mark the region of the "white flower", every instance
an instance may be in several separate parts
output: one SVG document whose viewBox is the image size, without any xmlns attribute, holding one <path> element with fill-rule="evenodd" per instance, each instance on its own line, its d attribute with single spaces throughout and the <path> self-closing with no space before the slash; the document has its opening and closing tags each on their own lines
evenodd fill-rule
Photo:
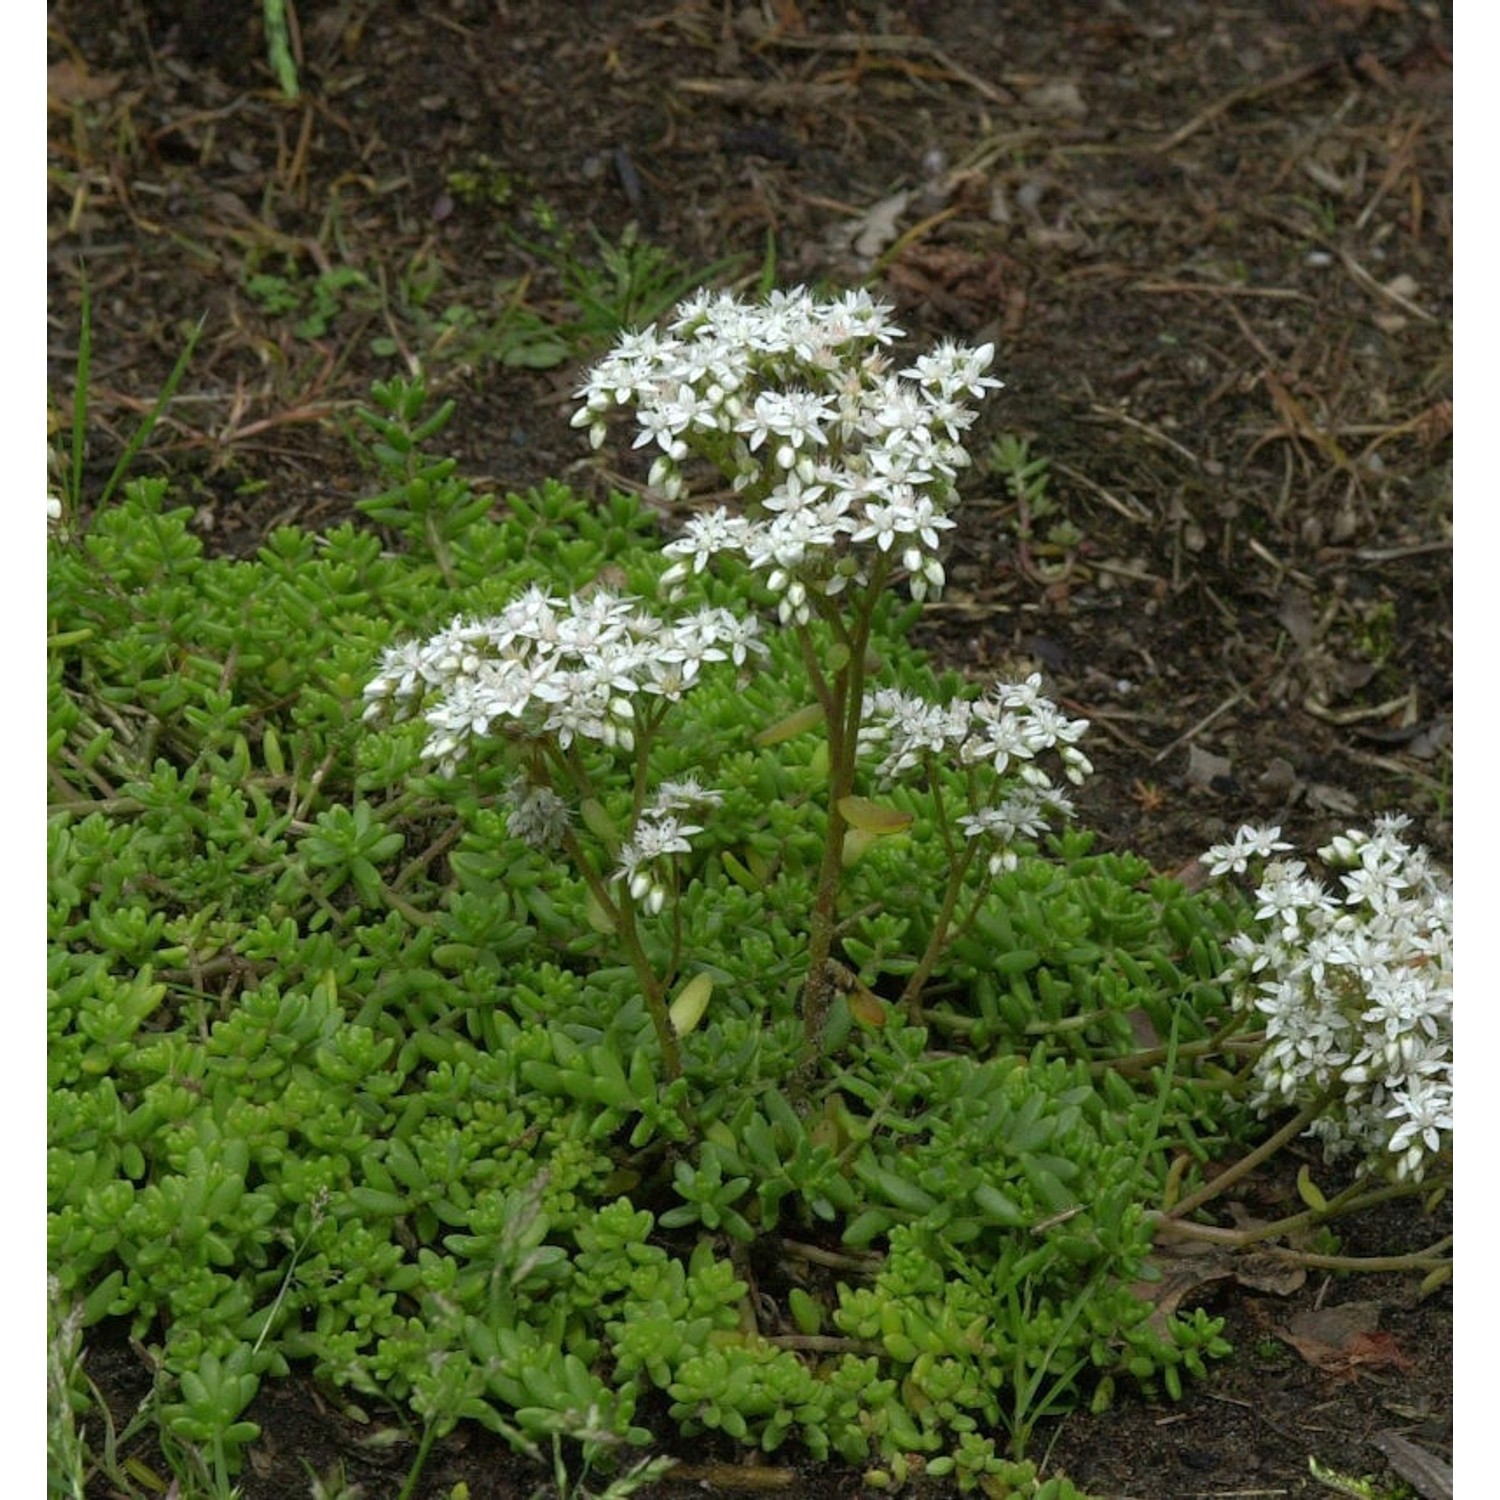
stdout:
<svg viewBox="0 0 1500 1500">
<path fill-rule="evenodd" d="M 676 699 L 696 681 L 702 665 L 731 658 L 741 666 L 753 651 L 764 651 L 755 622 L 721 609 L 704 609 L 672 624 L 639 607 L 635 600 L 601 589 L 583 598 L 559 599 L 532 587 L 487 621 L 458 619 L 426 641 L 395 646 L 383 653 L 380 668 L 365 688 L 365 719 L 421 713 L 432 731 L 423 752 L 449 774 L 469 752 L 472 742 L 499 733 L 533 739 L 550 738 L 565 750 L 579 738 L 625 749 L 634 744 L 634 698 L 641 693 Z"/>
<path fill-rule="evenodd" d="M 660 805 L 654 804 L 645 810 L 635 827 L 631 838 L 621 846 L 615 879 L 624 879 L 632 899 L 641 903 L 649 914 L 655 915 L 663 909 L 667 896 L 667 883 L 672 857 L 691 852 L 690 837 L 703 831 L 700 826 L 686 823 Z M 698 801 L 709 802 L 714 794 L 700 794 Z"/>
<path fill-rule="evenodd" d="M 938 705 L 894 689 L 879 689 L 866 695 L 859 734 L 859 748 L 884 744 L 888 752 L 875 773 L 884 784 L 897 779 L 902 773 L 921 764 L 925 757 L 946 754 L 960 745 L 967 734 L 970 717 L 970 705 L 962 700 L 948 705 Z"/>
<path fill-rule="evenodd" d="M 1067 779 L 1079 785 L 1092 770 L 1091 762 L 1074 744 L 1088 729 L 1088 720 L 1070 720 L 1040 693 L 1040 676 L 1034 675 L 1021 684 L 1000 683 L 973 708 L 973 734 L 962 747 L 961 758 L 967 765 L 988 761 L 997 774 L 1005 774 L 1013 760 L 1029 761 L 1045 751 L 1058 749 Z"/>
<path fill-rule="evenodd" d="M 642 403 L 638 418 L 641 428 L 633 446 L 640 447 L 654 440 L 671 461 L 679 462 L 688 456 L 689 446 L 678 436 L 692 421 L 692 410 L 679 403 L 669 402 L 655 402 L 648 404 Z"/>
<path fill-rule="evenodd" d="M 644 816 L 636 827 L 633 839 L 623 847 L 621 853 L 622 871 L 627 873 L 635 867 L 670 854 L 690 852 L 689 836 L 702 831 L 701 827 L 684 823 L 674 815 L 667 813 L 658 813 L 652 816 Z"/>
<path fill-rule="evenodd" d="M 1015 759 L 1021 762 L 1017 776 L 990 786 L 986 800 L 957 818 L 957 824 L 966 839 L 984 839 L 989 847 L 989 867 L 992 874 L 1015 865 L 1017 858 L 1012 846 L 1019 838 L 1036 838 L 1046 831 L 1051 816 L 1071 817 L 1072 801 L 1033 760 L 1037 755 L 1059 747 L 1062 738 L 1077 738 L 1087 724 L 1064 719 L 1039 692 L 1039 677 L 1022 686 L 1000 683 L 981 701 L 958 700 L 942 706 L 891 688 L 866 693 L 859 737 L 859 749 L 881 748 L 885 753 L 875 772 L 882 783 L 895 781 L 909 771 L 945 757 L 962 765 L 988 764 L 996 776 L 1007 776 Z M 1058 750 L 1070 779 L 1084 774 L 1067 756 L 1088 763 L 1070 744 Z M 1015 712 L 1004 705 L 1011 699 L 1027 706 L 1024 712 Z M 971 798 L 975 796 L 975 780 L 970 776 Z"/>
<path fill-rule="evenodd" d="M 989 837 L 1008 844 L 1019 837 L 1037 837 L 1046 831 L 1047 822 L 1043 800 L 1033 788 L 1018 789 L 999 806 L 983 808 L 976 814 L 962 816 L 957 820 L 966 838 Z"/>
<path fill-rule="evenodd" d="M 905 372 L 927 386 L 933 387 L 945 397 L 961 393 L 981 398 L 987 390 L 1003 388 L 1003 382 L 984 373 L 993 361 L 994 345 L 989 343 L 973 348 L 966 348 L 945 340 L 933 350 L 919 358 L 911 369 Z"/>
<path fill-rule="evenodd" d="M 863 565 L 845 566 L 852 550 L 867 543 L 900 561 L 913 599 L 939 593 L 946 577 L 937 551 L 955 499 L 954 476 L 971 461 L 958 440 L 975 419 L 969 403 L 1000 384 L 983 373 L 994 356 L 992 345 L 970 350 L 946 343 L 897 375 L 880 349 L 899 334 L 885 307 L 858 291 L 827 301 L 798 286 L 752 305 L 726 293 L 697 293 L 678 306 L 667 335 L 629 335 L 602 360 L 578 392 L 583 404 L 574 421 L 602 441 L 604 415 L 615 405 L 635 407 L 638 446 L 657 449 L 649 483 L 673 500 L 685 492 L 686 459 L 694 453 L 716 465 L 747 507 L 737 526 L 721 511 L 691 523 L 667 551 L 673 561 L 663 585 L 674 591 L 719 552 L 740 552 L 752 567 L 768 570 L 783 624 L 810 621 L 812 593 L 834 594 L 870 579 Z M 777 526 L 775 517 L 810 516 L 805 524 Z"/>
<path fill-rule="evenodd" d="M 747 616 L 740 617 L 730 616 L 725 611 L 725 617 L 721 618 L 718 638 L 721 645 L 727 650 L 730 660 L 737 666 L 744 666 L 751 652 L 766 657 L 769 653 L 769 647 L 760 637 L 760 626 L 753 617 Z"/>
<path fill-rule="evenodd" d="M 697 806 L 715 806 L 723 803 L 723 792 L 703 787 L 694 776 L 677 780 L 664 781 L 659 785 L 650 805 L 651 809 L 657 813 L 684 811 Z"/>
<path fill-rule="evenodd" d="M 1013 847 L 1018 839 L 1037 839 L 1047 832 L 1051 815 L 1071 817 L 1073 810 L 1071 799 L 1044 780 L 1035 785 L 1023 784 L 1015 787 L 995 805 L 981 808 L 978 812 L 960 817 L 957 821 L 967 839 L 983 838 L 991 845 L 988 861 L 989 872 L 994 876 L 1017 865 L 1018 857 Z"/>
<path fill-rule="evenodd" d="M 1242 828 L 1234 841 L 1208 851 L 1203 859 L 1216 874 L 1241 873 L 1252 859 L 1269 859 L 1256 894 L 1255 925 L 1231 939 L 1238 1004 L 1252 1004 L 1267 1017 L 1265 1050 L 1256 1064 L 1259 1102 L 1265 1107 L 1305 1103 L 1332 1085 L 1335 1099 L 1313 1130 L 1330 1156 L 1358 1152 L 1365 1170 L 1382 1170 L 1398 1178 L 1420 1179 L 1451 1136 L 1452 979 L 1451 890 L 1422 850 L 1408 847 L 1401 836 L 1405 819 L 1378 821 L 1372 834 L 1350 829 L 1321 850 L 1328 864 L 1352 866 L 1337 897 L 1308 876 L 1301 862 L 1268 858 L 1286 850 L 1277 829 Z"/>
<path fill-rule="evenodd" d="M 794 449 L 807 445 L 817 446 L 827 442 L 823 427 L 829 416 L 829 398 L 804 390 L 764 391 L 756 396 L 752 411 L 736 424 L 738 430 L 748 435 L 748 444 L 753 453 L 769 437 L 780 436 Z"/>
<path fill-rule="evenodd" d="M 1299 861 L 1273 861 L 1266 867 L 1263 880 L 1255 894 L 1259 904 L 1255 914 L 1258 920 L 1274 919 L 1280 922 L 1283 939 L 1291 942 L 1301 931 L 1303 914 L 1329 910 L 1334 901 L 1319 883 L 1307 876 L 1305 865 Z"/>
<path fill-rule="evenodd" d="M 688 571 L 701 574 L 710 558 L 718 553 L 739 549 L 751 524 L 746 518 L 732 514 L 721 506 L 712 511 L 698 514 L 689 519 L 681 536 L 666 544 L 663 551 L 666 556 L 685 559 L 683 563 L 675 565 L 663 578 L 664 583 L 686 577 Z"/>
<path fill-rule="evenodd" d="M 1231 842 L 1212 846 L 1200 857 L 1212 876 L 1245 873 L 1251 859 L 1269 859 L 1276 853 L 1289 851 L 1293 846 L 1280 840 L 1280 827 L 1258 827 L 1246 824 L 1242 826 Z"/>
<path fill-rule="evenodd" d="M 875 302 L 865 289 L 847 290 L 838 298 L 822 307 L 823 337 L 833 347 L 871 340 L 883 346 L 902 335 L 902 330 L 890 322 L 887 315 L 893 310 L 888 305 Z"/>
<path fill-rule="evenodd" d="M 1400 1158 L 1401 1176 L 1418 1175 L 1425 1156 L 1438 1154 L 1442 1148 L 1442 1135 L 1452 1133 L 1451 1086 L 1434 1079 L 1416 1078 L 1405 1088 L 1392 1091 L 1394 1103 L 1385 1113 L 1387 1118 L 1398 1122 L 1387 1149 Z"/>
<path fill-rule="evenodd" d="M 648 668 L 648 676 L 641 686 L 645 692 L 672 702 L 679 701 L 690 688 L 697 674 L 697 662 L 660 657 L 651 661 Z"/>
<path fill-rule="evenodd" d="M 761 503 L 767 511 L 787 515 L 811 510 L 817 520 L 823 520 L 823 514 L 815 503 L 824 495 L 825 487 L 819 483 L 807 484 L 799 473 L 792 472 L 785 475 Z"/>
</svg>

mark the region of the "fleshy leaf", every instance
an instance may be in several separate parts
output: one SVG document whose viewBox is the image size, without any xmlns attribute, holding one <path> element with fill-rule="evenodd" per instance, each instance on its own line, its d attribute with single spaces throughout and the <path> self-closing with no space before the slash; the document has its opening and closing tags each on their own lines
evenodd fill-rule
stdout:
<svg viewBox="0 0 1500 1500">
<path fill-rule="evenodd" d="M 839 812 L 852 828 L 876 835 L 886 835 L 903 832 L 912 825 L 913 814 L 853 795 L 841 798 L 838 803 Z"/>
<path fill-rule="evenodd" d="M 678 1036 L 686 1035 L 696 1028 L 705 1012 L 713 989 L 713 978 L 706 972 L 699 972 L 683 986 L 669 1007 L 669 1016 L 674 1030 Z"/>
<path fill-rule="evenodd" d="M 824 720 L 823 706 L 815 703 L 806 705 L 759 732 L 752 741 L 758 749 L 768 747 L 796 737 L 814 728 Z"/>
</svg>

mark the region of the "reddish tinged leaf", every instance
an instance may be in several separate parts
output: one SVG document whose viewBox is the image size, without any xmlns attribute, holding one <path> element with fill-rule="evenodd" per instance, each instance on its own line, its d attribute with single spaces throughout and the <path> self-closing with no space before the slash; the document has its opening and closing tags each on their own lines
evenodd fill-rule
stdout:
<svg viewBox="0 0 1500 1500">
<path fill-rule="evenodd" d="M 1312 1366 L 1346 1379 L 1357 1378 L 1362 1370 L 1389 1368 L 1406 1371 L 1413 1366 L 1393 1335 L 1378 1329 L 1379 1304 L 1372 1302 L 1354 1302 L 1302 1313 L 1276 1332 Z"/>
<path fill-rule="evenodd" d="M 1360 1335 L 1351 1341 L 1347 1353 L 1347 1362 L 1351 1376 L 1360 1368 L 1390 1368 L 1409 1373 L 1415 1366 L 1413 1360 L 1405 1354 L 1394 1335 L 1386 1331 L 1378 1330 L 1372 1333 Z"/>
<path fill-rule="evenodd" d="M 846 1002 L 853 1018 L 864 1026 L 874 1029 L 881 1029 L 886 1025 L 887 1019 L 886 1007 L 882 1001 L 862 984 L 857 984 L 846 994 Z"/>
</svg>

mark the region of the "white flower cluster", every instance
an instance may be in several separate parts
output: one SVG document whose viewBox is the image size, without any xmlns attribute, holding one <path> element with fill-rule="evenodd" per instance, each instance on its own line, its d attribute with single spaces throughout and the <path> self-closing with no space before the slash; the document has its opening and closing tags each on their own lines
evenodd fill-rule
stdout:
<svg viewBox="0 0 1500 1500">
<path fill-rule="evenodd" d="M 1000 799 L 956 820 L 967 838 L 983 838 L 990 844 L 990 873 L 1014 867 L 1017 859 L 1011 846 L 1020 838 L 1036 838 L 1046 831 L 1049 812 L 1069 817 L 1073 810 L 1070 796 L 1056 785 L 1036 761 L 1045 751 L 1056 751 L 1067 781 L 1080 786 L 1093 767 L 1076 743 L 1088 728 L 1088 720 L 1069 720 L 1041 691 L 1041 675 L 1033 674 L 1021 683 L 998 683 L 985 698 L 939 705 L 894 689 L 879 689 L 865 695 L 859 747 L 884 750 L 876 775 L 886 785 L 923 764 L 928 756 L 943 756 L 964 766 L 989 765 L 998 778 L 1013 772 L 1012 780 L 997 783 Z"/>
<path fill-rule="evenodd" d="M 639 430 L 634 446 L 656 445 L 650 483 L 672 499 L 685 491 L 682 463 L 692 455 L 708 459 L 726 473 L 745 504 L 740 514 L 721 507 L 696 515 L 665 551 L 676 560 L 662 580 L 669 588 L 704 568 L 713 554 L 736 551 L 767 578 L 784 624 L 811 619 L 810 592 L 831 596 L 869 576 L 855 548 L 864 543 L 900 561 L 915 600 L 940 593 L 945 580 L 938 549 L 956 498 L 955 475 L 971 462 L 960 438 L 976 417 L 969 403 L 1002 383 L 987 374 L 994 345 L 966 348 L 948 341 L 897 372 L 883 349 L 902 333 L 889 319 L 890 309 L 859 290 L 825 301 L 799 287 L 751 305 L 728 293 L 701 292 L 680 305 L 667 329 L 627 334 L 591 372 L 573 425 L 588 427 L 594 446 L 602 445 L 611 408 L 634 407 Z"/>
<path fill-rule="evenodd" d="M 751 652 L 765 653 L 755 621 L 709 606 L 667 622 L 640 608 L 634 599 L 601 589 L 585 597 L 560 599 L 535 586 L 511 602 L 497 617 L 472 621 L 459 618 L 429 640 L 406 642 L 385 651 L 379 671 L 364 689 L 366 720 L 409 717 L 420 711 L 432 731 L 422 752 L 450 776 L 476 740 L 494 733 L 553 740 L 566 749 L 577 738 L 628 748 L 633 744 L 637 694 L 675 702 L 695 683 L 703 663 L 730 660 L 742 665 Z M 543 836 L 556 826 L 556 808 L 527 803 L 513 798 L 512 816 L 523 836 Z"/>
<path fill-rule="evenodd" d="M 680 815 L 697 807 L 717 805 L 723 801 L 721 792 L 702 787 L 694 778 L 662 783 L 652 801 L 643 809 L 630 838 L 620 849 L 620 865 L 614 878 L 626 880 L 632 900 L 644 903 L 645 910 L 655 916 L 665 905 L 672 856 L 690 852 L 689 837 L 703 831 L 701 826 L 684 821 Z"/>
<path fill-rule="evenodd" d="M 1252 1005 L 1266 1017 L 1266 1047 L 1258 1063 L 1257 1105 L 1266 1110 L 1307 1103 L 1332 1087 L 1334 1104 L 1311 1128 L 1330 1158 L 1357 1151 L 1368 1168 L 1382 1168 L 1400 1179 L 1420 1180 L 1431 1162 L 1452 1152 L 1452 891 L 1423 849 L 1410 847 L 1401 836 L 1409 820 L 1392 815 L 1377 820 L 1371 833 L 1352 829 L 1318 852 L 1326 867 L 1343 870 L 1340 893 L 1327 890 L 1300 861 L 1275 858 L 1291 847 L 1279 840 L 1279 829 L 1242 828 L 1233 841 L 1208 850 L 1203 859 L 1213 875 L 1240 874 L 1254 861 L 1261 869 L 1255 894 L 1257 931 L 1237 933 L 1231 944 L 1239 1005 Z"/>
</svg>

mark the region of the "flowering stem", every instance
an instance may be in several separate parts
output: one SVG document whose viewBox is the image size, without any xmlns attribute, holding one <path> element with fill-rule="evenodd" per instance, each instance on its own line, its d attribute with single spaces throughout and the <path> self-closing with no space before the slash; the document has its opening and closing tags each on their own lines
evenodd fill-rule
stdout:
<svg viewBox="0 0 1500 1500">
<path fill-rule="evenodd" d="M 1194 1211 L 1246 1176 L 1307 1128 L 1321 1114 L 1332 1092 L 1325 1091 L 1258 1147 L 1222 1172 L 1214 1180 L 1166 1210 L 1164 1217 L 1177 1220 Z"/>
<path fill-rule="evenodd" d="M 550 736 L 541 741 L 541 748 L 571 785 L 578 800 L 591 798 L 595 795 L 590 777 L 576 741 L 564 750 L 555 737 Z M 544 763 L 533 760 L 533 778 L 540 784 L 544 784 L 555 789 L 555 784 L 551 777 L 544 774 Z"/>
<path fill-rule="evenodd" d="M 803 1045 L 799 1074 L 809 1078 L 820 1056 L 822 1035 L 834 991 L 830 960 L 836 923 L 836 908 L 847 824 L 839 808 L 839 801 L 850 792 L 850 783 L 841 775 L 842 759 L 838 716 L 829 716 L 830 778 L 827 830 L 810 921 L 808 944 L 808 967 L 802 999 Z M 840 695 L 846 686 L 841 675 L 833 690 L 835 709 L 841 709 Z"/>
<path fill-rule="evenodd" d="M 953 916 L 962 893 L 964 880 L 972 863 L 976 849 L 972 842 L 952 864 L 942 905 L 935 920 L 929 940 L 921 959 L 903 989 L 901 1000 L 913 1025 L 924 1024 L 922 993 L 939 958 L 949 942 Z M 939 826 L 943 826 L 941 806 L 937 809 Z"/>
<path fill-rule="evenodd" d="M 618 931 L 630 962 L 640 982 L 662 1054 L 662 1068 L 664 1079 L 670 1082 L 681 1076 L 682 1068 L 680 1052 L 675 1031 L 672 1025 L 665 996 L 666 986 L 655 973 L 641 945 L 635 921 L 634 903 L 627 893 L 618 905 Z"/>
<path fill-rule="evenodd" d="M 877 565 L 850 631 L 839 631 L 839 645 L 848 656 L 829 681 L 822 677 L 809 633 L 800 629 L 798 634 L 809 675 L 824 702 L 829 753 L 827 830 L 810 920 L 808 969 L 802 998 L 803 1044 L 797 1079 L 798 1092 L 806 1087 L 821 1055 L 823 1033 L 836 988 L 831 956 L 837 923 L 837 906 L 847 825 L 839 803 L 853 792 L 859 727 L 861 721 L 873 603 L 885 583 L 888 568 Z"/>
<path fill-rule="evenodd" d="M 617 902 L 588 860 L 574 832 L 569 828 L 563 834 L 564 845 L 575 866 L 579 870 L 600 908 L 611 921 L 640 984 L 662 1055 L 662 1075 L 669 1083 L 682 1075 L 680 1051 L 665 999 L 667 984 L 656 973 L 641 943 L 635 920 L 635 906 L 627 890 Z"/>
<path fill-rule="evenodd" d="M 1233 1033 L 1246 1024 L 1246 1015 L 1237 1015 L 1211 1038 L 1181 1044 L 1177 1055 L 1184 1058 L 1207 1058 L 1221 1052 L 1232 1055 L 1246 1055 L 1253 1059 L 1259 1056 L 1264 1046 L 1264 1032 L 1255 1032 L 1237 1037 Z M 1102 1059 L 1091 1064 L 1091 1071 L 1097 1074 L 1112 1069 L 1128 1080 L 1164 1063 L 1167 1056 L 1167 1047 L 1158 1046 L 1131 1053 L 1126 1057 Z M 1241 1077 L 1240 1084 L 1249 1082 Z"/>
<path fill-rule="evenodd" d="M 635 714 L 635 767 L 633 785 L 633 814 L 638 819 L 646 803 L 650 750 L 656 734 L 664 716 L 664 709 L 653 710 L 637 704 Z"/>
</svg>

